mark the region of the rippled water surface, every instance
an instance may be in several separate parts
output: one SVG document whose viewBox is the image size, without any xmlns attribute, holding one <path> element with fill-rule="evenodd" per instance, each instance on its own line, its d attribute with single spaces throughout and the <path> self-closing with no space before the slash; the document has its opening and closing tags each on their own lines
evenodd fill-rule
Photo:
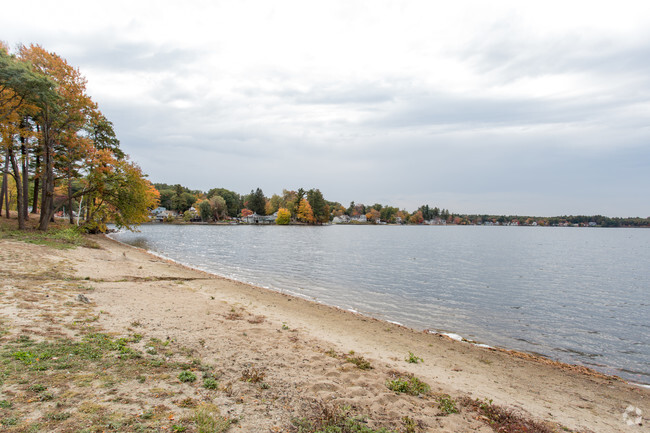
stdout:
<svg viewBox="0 0 650 433">
<path fill-rule="evenodd" d="M 293 294 L 417 328 L 456 333 L 481 343 L 540 354 L 565 362 L 584 365 L 640 383 L 650 384 L 650 229 L 600 229 L 511 227 L 345 226 L 306 227 L 298 226 L 204 226 L 145 225 L 139 233 L 122 232 L 112 236 L 118 240 L 141 247 L 186 264 L 224 276 Z"/>
</svg>

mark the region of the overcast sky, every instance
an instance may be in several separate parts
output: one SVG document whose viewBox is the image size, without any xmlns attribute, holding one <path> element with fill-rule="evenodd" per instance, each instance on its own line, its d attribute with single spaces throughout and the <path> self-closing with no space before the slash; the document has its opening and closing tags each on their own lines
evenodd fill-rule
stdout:
<svg viewBox="0 0 650 433">
<path fill-rule="evenodd" d="M 200 191 L 221 186 L 244 194 L 260 186 L 268 197 L 285 189 L 319 188 L 328 200 L 372 204 L 378 202 L 412 210 L 425 203 L 454 212 L 532 215 L 599 214 L 650 217 L 650 1 L 459 1 L 227 1 L 27 1 L 4 3 L 0 17 L 0 38 L 10 45 L 37 43 L 78 67 L 88 80 L 88 92 L 115 127 L 123 148 L 155 182 L 178 183 Z"/>
</svg>

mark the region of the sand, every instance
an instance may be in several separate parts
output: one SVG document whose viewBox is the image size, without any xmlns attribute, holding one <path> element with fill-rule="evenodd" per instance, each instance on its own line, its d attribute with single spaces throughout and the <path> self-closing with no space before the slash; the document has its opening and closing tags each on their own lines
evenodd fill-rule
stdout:
<svg viewBox="0 0 650 433">
<path fill-rule="evenodd" d="M 86 307 L 97 314 L 97 325 L 116 335 L 127 335 L 135 329 L 147 339 L 156 338 L 186 347 L 194 356 L 215 365 L 228 391 L 208 395 L 195 389 L 197 398 L 210 399 L 226 415 L 238 418 L 237 430 L 255 432 L 291 431 L 291 418 L 304 416 L 317 403 L 349 405 L 354 412 L 368 417 L 370 425 L 404 429 L 403 419 L 407 416 L 419 423 L 419 431 L 461 432 L 466 431 L 494 431 L 480 415 L 459 403 L 460 414 L 443 415 L 436 398 L 445 393 L 458 402 L 464 397 L 505 406 L 527 418 L 543 422 L 559 431 L 602 432 L 649 431 L 650 390 L 585 369 L 519 353 L 485 348 L 404 327 L 194 270 L 100 236 L 92 238 L 100 247 L 59 251 L 47 247 L 0 240 L 5 295 L 19 286 L 22 273 L 64 273 L 83 283 L 78 290 L 91 301 Z M 386 381 L 398 373 L 410 373 L 432 386 L 429 395 L 411 396 L 387 389 Z M 18 303 L 5 300 L 0 306 L 0 317 L 25 331 L 39 327 L 33 316 Z M 239 380 L 246 369 L 263 372 L 267 389 Z M 352 351 L 370 362 L 373 369 L 361 370 L 344 358 Z M 629 406 L 642 410 L 641 424 L 628 425 L 623 416 Z M 67 291 L 60 302 L 74 302 L 76 293 Z M 423 361 L 416 363 L 406 362 L 409 351 Z M 48 294 L 48 284 L 39 284 L 39 296 Z M 48 295 L 47 303 L 59 298 Z M 139 410 L 135 401 L 131 410 Z"/>
</svg>

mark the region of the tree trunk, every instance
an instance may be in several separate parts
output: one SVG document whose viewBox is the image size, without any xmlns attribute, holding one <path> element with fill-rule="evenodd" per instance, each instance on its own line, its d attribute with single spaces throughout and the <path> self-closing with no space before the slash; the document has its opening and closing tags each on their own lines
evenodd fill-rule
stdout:
<svg viewBox="0 0 650 433">
<path fill-rule="evenodd" d="M 9 148 L 8 156 L 10 160 L 12 168 L 14 180 L 17 187 L 16 189 L 17 195 L 17 209 L 18 229 L 21 230 L 25 229 L 25 215 L 23 211 L 25 210 L 24 203 L 25 198 L 23 194 L 20 169 L 19 165 L 13 152 L 11 148 Z"/>
<path fill-rule="evenodd" d="M 22 194 L 23 198 L 22 203 L 22 213 L 25 223 L 26 223 L 29 217 L 28 205 L 29 197 L 29 174 L 28 170 L 29 166 L 29 155 L 26 143 L 26 139 L 23 137 L 21 137 L 21 149 L 22 181 L 22 185 L 18 188 L 22 188 Z"/>
<path fill-rule="evenodd" d="M 72 186 L 71 177 L 68 173 L 68 205 L 69 221 L 70 225 L 74 225 L 73 209 L 72 204 L 73 206 L 72 193 Z"/>
<path fill-rule="evenodd" d="M 7 173 L 9 168 L 8 149 L 5 155 L 5 165 L 3 173 L 3 180 L 2 187 L 0 191 L 0 217 L 2 213 L 3 204 L 5 200 L 7 201 L 6 206 L 7 214 L 7 218 L 9 218 L 8 191 L 8 175 Z"/>
<path fill-rule="evenodd" d="M 33 200 L 31 213 L 36 214 L 38 209 L 38 205 L 40 181 L 40 175 L 36 173 L 34 177 Z M 38 155 L 36 158 L 36 166 L 37 168 L 40 164 L 40 158 Z"/>
<path fill-rule="evenodd" d="M 35 157 L 34 175 L 33 180 L 34 178 L 33 197 L 32 208 L 31 213 L 36 214 L 38 210 L 38 205 L 40 182 L 40 150 L 37 148 L 35 152 L 36 159 Z M 36 127 L 38 132 L 40 133 L 40 127 L 37 123 Z"/>
<path fill-rule="evenodd" d="M 50 220 L 53 218 L 54 200 L 54 188 L 53 153 L 53 140 L 50 134 L 48 120 L 46 119 L 43 126 L 43 151 L 44 165 L 42 173 L 43 178 L 41 208 L 41 214 L 39 222 L 39 230 L 47 231 Z"/>
</svg>

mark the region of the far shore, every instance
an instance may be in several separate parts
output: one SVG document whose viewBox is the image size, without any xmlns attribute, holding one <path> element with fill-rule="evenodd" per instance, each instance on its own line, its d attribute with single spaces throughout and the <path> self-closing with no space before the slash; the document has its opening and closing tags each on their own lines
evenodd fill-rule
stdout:
<svg viewBox="0 0 650 433">
<path fill-rule="evenodd" d="M 423 431 L 493 431 L 484 416 L 474 411 L 467 402 L 474 401 L 497 405 L 557 431 L 600 432 L 648 431 L 647 418 L 650 413 L 650 390 L 582 367 L 563 364 L 532 355 L 474 345 L 437 334 L 422 332 L 288 295 L 222 278 L 175 263 L 101 236 L 90 237 L 98 248 L 78 248 L 64 251 L 0 239 L 4 259 L 4 294 L 0 309 L 0 318 L 12 330 L 0 337 L 4 342 L 30 332 L 36 337 L 59 322 L 44 323 L 38 311 L 28 307 L 29 301 L 15 301 L 32 289 L 31 297 L 50 307 L 53 312 L 75 307 L 78 293 L 88 297 L 87 310 L 95 318 L 91 324 L 117 336 L 136 333 L 144 337 L 141 350 L 148 351 L 145 341 L 167 341 L 184 348 L 181 352 L 214 367 L 222 387 L 212 393 L 195 387 L 172 387 L 167 399 L 154 397 L 178 418 L 188 409 L 178 403 L 185 392 L 191 399 L 207 401 L 219 407 L 222 413 L 237 418 L 242 431 L 291 431 L 292 419 L 306 415 L 317 404 L 345 405 L 368 418 L 369 425 L 384 426 L 403 432 L 408 418 Z M 110 392 L 97 390 L 96 402 L 126 413 L 153 403 L 134 382 L 115 391 L 128 396 L 116 401 Z M 386 383 L 398 375 L 412 375 L 429 384 L 431 391 L 414 397 L 389 390 Z M 459 413 L 441 413 L 439 396 L 447 396 L 458 403 Z M 240 379 L 252 371 L 262 372 L 267 389 Z M 630 407 L 641 412 L 641 424 L 628 424 L 631 416 Z M 35 280 L 26 273 L 29 269 L 42 269 L 43 263 L 48 270 Z M 358 357 L 368 362 L 372 369 L 358 369 Z M 155 389 L 155 383 L 144 382 L 143 389 Z M 0 400 L 7 399 L 7 390 L 2 390 Z M 22 391 L 13 389 L 12 396 Z"/>
</svg>

